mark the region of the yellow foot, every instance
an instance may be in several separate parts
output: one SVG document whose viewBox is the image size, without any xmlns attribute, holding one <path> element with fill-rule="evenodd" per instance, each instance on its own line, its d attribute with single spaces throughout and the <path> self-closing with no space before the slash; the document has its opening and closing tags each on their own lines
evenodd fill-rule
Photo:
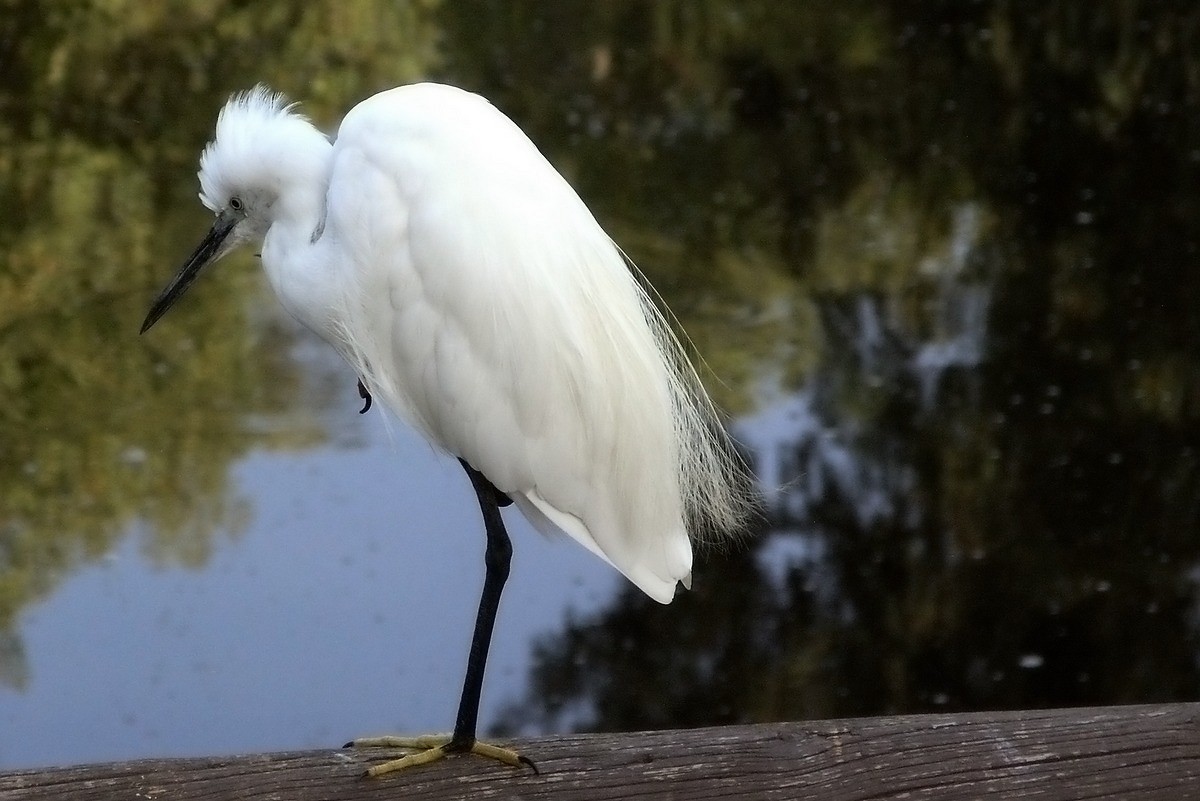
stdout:
<svg viewBox="0 0 1200 801">
<path fill-rule="evenodd" d="M 365 771 L 364 778 L 374 777 L 434 762 L 449 754 L 456 753 L 469 753 L 496 760 L 514 767 L 528 766 L 535 774 L 539 772 L 534 762 L 510 749 L 476 741 L 467 747 L 451 746 L 451 737 L 444 735 L 426 735 L 414 737 L 385 736 L 359 738 L 347 743 L 346 747 L 364 748 L 377 747 L 413 749 L 416 753 L 374 765 Z"/>
</svg>

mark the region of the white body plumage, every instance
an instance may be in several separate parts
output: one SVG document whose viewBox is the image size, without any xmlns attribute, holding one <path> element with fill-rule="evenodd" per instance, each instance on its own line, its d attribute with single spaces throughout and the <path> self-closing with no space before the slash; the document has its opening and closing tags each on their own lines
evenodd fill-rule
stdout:
<svg viewBox="0 0 1200 801">
<path fill-rule="evenodd" d="M 690 580 L 693 538 L 735 531 L 748 507 L 745 475 L 679 345 L 614 245 L 573 190 L 514 123 L 481 97 L 445 85 L 419 84 L 383 92 L 357 105 L 345 118 L 333 144 L 264 87 L 236 96 L 225 106 L 201 163 L 202 200 L 233 233 L 216 247 L 216 258 L 241 242 L 262 238 L 262 260 L 272 286 L 288 311 L 338 349 L 360 374 L 370 392 L 437 446 L 477 468 L 544 533 L 560 529 L 613 565 L 656 601 L 670 602 L 678 582 Z"/>
</svg>

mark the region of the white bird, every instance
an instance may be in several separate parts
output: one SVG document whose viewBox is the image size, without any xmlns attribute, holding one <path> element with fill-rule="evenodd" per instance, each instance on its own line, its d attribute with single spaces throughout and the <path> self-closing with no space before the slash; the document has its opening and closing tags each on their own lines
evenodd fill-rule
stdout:
<svg viewBox="0 0 1200 801">
<path fill-rule="evenodd" d="M 141 329 L 147 331 L 187 289 L 201 270 L 239 245 L 258 242 L 269 283 L 287 311 L 335 348 L 357 370 L 364 399 L 376 398 L 442 450 L 462 461 L 478 497 L 487 528 L 486 577 L 455 728 L 451 738 L 363 738 L 354 745 L 404 745 L 420 751 L 371 768 L 372 775 L 431 761 L 446 753 L 472 751 L 516 765 L 533 763 L 511 751 L 475 741 L 475 728 L 486 655 L 512 549 L 498 509 L 512 501 L 542 533 L 563 532 L 615 567 L 655 601 L 669 603 L 679 583 L 690 586 L 694 541 L 719 541 L 737 533 L 752 505 L 749 479 L 681 346 L 625 258 L 572 188 L 513 122 L 479 95 L 428 82 L 381 92 L 351 109 L 332 142 L 281 96 L 262 86 L 229 98 L 200 161 L 200 200 L 217 215 L 214 226 L 153 304 Z"/>
</svg>

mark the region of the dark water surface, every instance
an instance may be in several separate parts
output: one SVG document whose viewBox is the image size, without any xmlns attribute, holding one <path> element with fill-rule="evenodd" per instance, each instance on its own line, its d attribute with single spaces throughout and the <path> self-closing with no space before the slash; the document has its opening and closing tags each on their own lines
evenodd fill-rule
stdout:
<svg viewBox="0 0 1200 801">
<path fill-rule="evenodd" d="M 353 374 L 281 314 L 250 257 L 223 262 L 150 336 L 135 336 L 148 303 L 208 223 L 196 198 L 195 161 L 226 95 L 263 80 L 299 99 L 323 127 L 372 91 L 428 77 L 483 92 L 518 122 L 564 172 L 671 305 L 707 362 L 706 376 L 762 478 L 769 513 L 753 540 L 699 564 L 693 591 L 660 608 L 576 546 L 545 542 L 514 521 L 517 557 L 486 687 L 482 726 L 507 730 L 618 729 L 861 714 L 1184 700 L 1200 697 L 1200 315 L 1200 10 L 1187 3 L 626 2 L 314 3 L 13 3 L 0 7 L 0 767 L 330 745 L 373 731 L 447 729 L 452 721 L 482 570 L 478 514 L 459 468 L 377 413 L 359 419 Z"/>
</svg>

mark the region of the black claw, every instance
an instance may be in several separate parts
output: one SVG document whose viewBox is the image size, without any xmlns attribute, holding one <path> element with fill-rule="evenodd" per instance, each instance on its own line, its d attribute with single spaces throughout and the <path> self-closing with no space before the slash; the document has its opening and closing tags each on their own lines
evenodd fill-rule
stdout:
<svg viewBox="0 0 1200 801">
<path fill-rule="evenodd" d="M 535 775 L 540 775 L 540 772 L 535 763 L 529 758 L 523 755 L 518 755 L 518 761 L 523 765 L 529 767 L 533 771 Z"/>
<path fill-rule="evenodd" d="M 369 411 L 372 405 L 372 396 L 360 378 L 358 381 L 358 391 L 361 397 L 364 401 L 364 406 L 359 412 L 359 414 L 364 414 Z"/>
</svg>

